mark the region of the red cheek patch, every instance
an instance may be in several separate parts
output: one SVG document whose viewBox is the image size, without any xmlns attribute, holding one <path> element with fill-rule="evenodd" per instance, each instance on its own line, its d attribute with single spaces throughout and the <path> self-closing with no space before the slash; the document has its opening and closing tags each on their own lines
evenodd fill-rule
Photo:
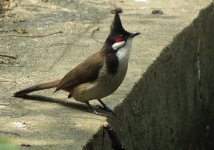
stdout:
<svg viewBox="0 0 214 150">
<path fill-rule="evenodd" d="M 117 37 L 115 40 L 116 43 L 121 42 L 124 40 L 120 37 Z"/>
</svg>

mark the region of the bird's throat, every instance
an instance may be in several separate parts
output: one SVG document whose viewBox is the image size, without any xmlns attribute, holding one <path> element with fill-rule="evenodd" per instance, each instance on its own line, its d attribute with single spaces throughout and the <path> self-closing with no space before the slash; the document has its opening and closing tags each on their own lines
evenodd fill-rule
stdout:
<svg viewBox="0 0 214 150">
<path fill-rule="evenodd" d="M 117 56 L 120 63 L 120 64 L 124 62 L 128 62 L 131 49 L 132 41 L 131 37 L 130 39 L 127 40 L 125 46 L 122 47 L 117 50 L 116 56 Z"/>
</svg>

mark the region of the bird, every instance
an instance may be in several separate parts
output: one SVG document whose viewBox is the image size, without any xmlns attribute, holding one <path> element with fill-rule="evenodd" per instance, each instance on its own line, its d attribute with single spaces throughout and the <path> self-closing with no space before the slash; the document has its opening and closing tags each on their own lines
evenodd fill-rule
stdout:
<svg viewBox="0 0 214 150">
<path fill-rule="evenodd" d="M 116 115 L 101 99 L 105 97 L 110 95 L 116 91 L 121 84 L 127 72 L 128 64 L 132 43 L 133 38 L 140 34 L 140 32 L 128 32 L 123 28 L 119 13 L 116 12 L 112 23 L 110 28 L 110 32 L 105 41 L 100 51 L 93 54 L 86 59 L 74 68 L 69 72 L 61 79 L 29 87 L 21 90 L 14 93 L 14 97 L 24 97 L 30 93 L 33 92 L 52 88 L 56 88 L 54 93 L 60 90 L 68 92 L 68 98 L 72 98 L 87 105 L 91 112 L 98 115 L 105 116 L 106 114 L 102 113 L 89 103 L 90 100 L 98 100 L 102 106 L 99 107 Z"/>
</svg>

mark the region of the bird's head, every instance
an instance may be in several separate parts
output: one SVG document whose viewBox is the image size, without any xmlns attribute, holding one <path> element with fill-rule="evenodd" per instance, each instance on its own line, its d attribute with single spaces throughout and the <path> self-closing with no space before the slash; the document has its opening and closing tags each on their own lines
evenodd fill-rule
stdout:
<svg viewBox="0 0 214 150">
<path fill-rule="evenodd" d="M 119 13 L 116 12 L 115 15 L 113 22 L 111 26 L 111 28 L 110 33 L 105 42 L 105 46 L 107 46 L 109 51 L 109 47 L 112 50 L 117 50 L 125 46 L 127 42 L 128 41 L 132 39 L 134 37 L 140 34 L 139 32 L 129 32 L 127 31 L 123 28 L 119 14 Z"/>
</svg>

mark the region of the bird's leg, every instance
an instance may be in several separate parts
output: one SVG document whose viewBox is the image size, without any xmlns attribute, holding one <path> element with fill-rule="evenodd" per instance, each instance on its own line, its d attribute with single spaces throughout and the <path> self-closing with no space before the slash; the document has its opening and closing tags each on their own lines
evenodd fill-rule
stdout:
<svg viewBox="0 0 214 150">
<path fill-rule="evenodd" d="M 115 116 L 116 116 L 116 115 L 113 110 L 108 107 L 105 103 L 100 100 L 102 99 L 97 99 L 101 104 L 103 107 L 102 107 L 98 105 L 98 107 L 110 112 Z"/>
<path fill-rule="evenodd" d="M 108 117 L 108 115 L 97 111 L 89 102 L 85 102 L 86 104 L 92 112 L 93 113 L 97 115 L 104 116 Z"/>
</svg>

